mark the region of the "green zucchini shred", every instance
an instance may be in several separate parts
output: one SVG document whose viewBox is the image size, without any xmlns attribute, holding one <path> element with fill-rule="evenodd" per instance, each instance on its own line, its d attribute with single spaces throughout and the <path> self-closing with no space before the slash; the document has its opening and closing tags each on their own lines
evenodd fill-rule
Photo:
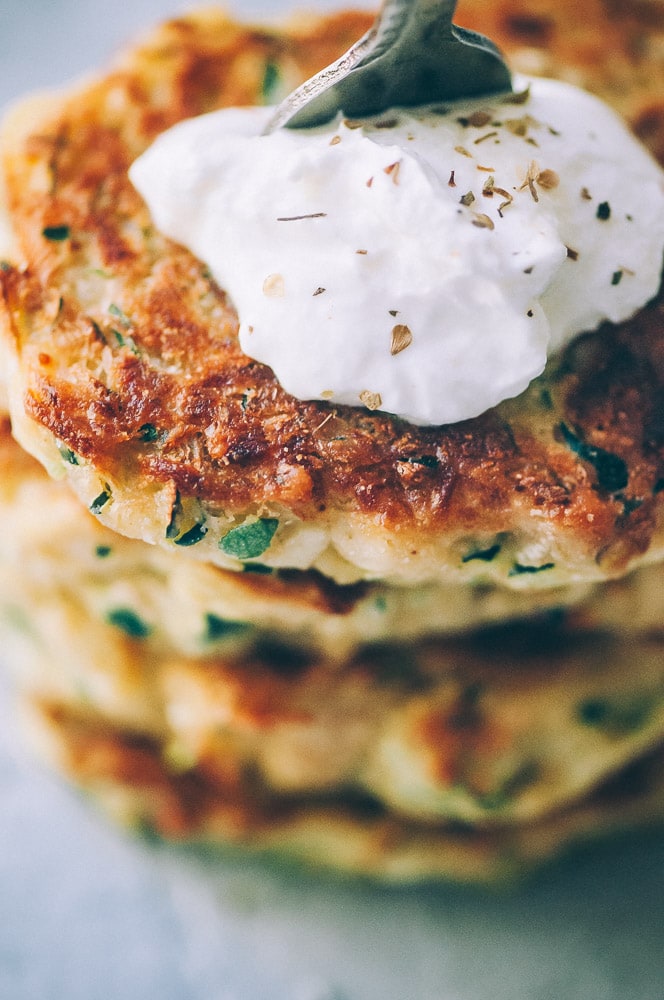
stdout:
<svg viewBox="0 0 664 1000">
<path fill-rule="evenodd" d="M 198 523 L 193 525 L 190 529 L 174 539 L 174 544 L 181 547 L 190 547 L 197 544 L 206 536 L 208 529 L 203 523 Z"/>
<path fill-rule="evenodd" d="M 126 608 L 118 608 L 109 611 L 106 617 L 107 622 L 111 625 L 118 628 L 131 638 L 140 639 L 147 638 L 152 632 L 152 628 L 139 617 L 133 610 Z"/>
<path fill-rule="evenodd" d="M 623 736 L 638 732 L 647 724 L 651 717 L 656 703 L 651 695 L 640 695 L 630 699 L 626 699 L 622 702 L 613 702 L 607 699 L 596 698 L 586 700 L 579 705 L 577 713 L 578 720 L 584 725 L 601 731 L 613 736 Z"/>
<path fill-rule="evenodd" d="M 246 563 L 243 567 L 243 573 L 252 573 L 258 575 L 270 575 L 275 572 L 274 568 L 264 564 L 251 562 L 252 563 Z"/>
<path fill-rule="evenodd" d="M 141 441 L 147 443 L 151 443 L 157 440 L 159 436 L 159 433 L 156 427 L 150 423 L 146 423 L 141 426 L 138 431 L 138 436 Z"/>
<path fill-rule="evenodd" d="M 281 83 L 281 72 L 278 64 L 272 60 L 268 60 L 265 65 L 261 89 L 262 104 L 270 104 L 274 101 L 276 93 Z"/>
<path fill-rule="evenodd" d="M 182 513 L 182 504 L 179 492 L 176 492 L 176 496 L 171 509 L 171 517 L 165 533 L 165 537 L 170 540 L 173 540 L 180 535 L 180 528 L 179 523 Z"/>
<path fill-rule="evenodd" d="M 125 328 L 130 328 L 133 324 L 131 320 L 120 307 L 113 303 L 109 307 L 108 312 L 120 321 Z"/>
<path fill-rule="evenodd" d="M 508 577 L 513 577 L 528 574 L 535 574 L 553 569 L 556 563 L 551 562 L 536 566 L 526 565 L 515 563 L 508 573 Z"/>
<path fill-rule="evenodd" d="M 247 632 L 251 627 L 249 623 L 235 621 L 223 618 L 211 612 L 204 615 L 204 642 L 208 643 L 212 643 L 221 639 L 239 635 Z"/>
<path fill-rule="evenodd" d="M 62 225 L 60 226 L 47 226 L 42 231 L 42 235 L 48 240 L 54 242 L 62 242 L 66 240 L 70 237 L 70 227 L 66 225 Z"/>
<path fill-rule="evenodd" d="M 570 449 L 582 459 L 594 466 L 597 475 L 599 488 L 613 494 L 628 486 L 629 474 L 627 464 L 621 457 L 598 447 L 589 445 L 580 439 L 563 421 L 559 426 L 563 439 Z"/>
<path fill-rule="evenodd" d="M 540 773 L 540 769 L 537 763 L 533 761 L 525 763 L 510 776 L 497 788 L 490 792 L 477 796 L 478 803 L 485 809 L 491 811 L 499 811 L 509 805 L 519 794 L 536 781 Z"/>
<path fill-rule="evenodd" d="M 431 469 L 437 468 L 440 464 L 438 458 L 434 455 L 425 454 L 420 456 L 406 456 L 399 459 L 399 461 L 410 464 L 419 465 Z"/>
<path fill-rule="evenodd" d="M 490 562 L 498 555 L 501 550 L 501 544 L 496 544 L 486 549 L 473 551 L 462 557 L 462 563 L 465 564 L 474 561 Z"/>
<path fill-rule="evenodd" d="M 105 505 L 111 500 L 112 494 L 110 488 L 108 486 L 91 502 L 89 509 L 93 514 L 99 514 Z"/>
<path fill-rule="evenodd" d="M 262 518 L 256 521 L 241 525 L 229 531 L 219 542 L 219 547 L 225 554 L 243 561 L 261 556 L 270 546 L 279 525 L 279 520 L 275 518 Z"/>
<path fill-rule="evenodd" d="M 73 450 L 64 445 L 58 445 L 58 449 L 61 456 L 66 463 L 77 467 L 80 463 L 77 455 Z"/>
</svg>

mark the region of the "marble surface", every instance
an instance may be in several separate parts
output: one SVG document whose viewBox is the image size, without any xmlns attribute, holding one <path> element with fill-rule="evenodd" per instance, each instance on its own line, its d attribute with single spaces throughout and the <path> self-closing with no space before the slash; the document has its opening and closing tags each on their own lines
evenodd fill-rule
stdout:
<svg viewBox="0 0 664 1000">
<path fill-rule="evenodd" d="M 30 760 L 15 729 L 11 690 L 0 682 L 0 998 L 14 1000 L 312 1000 L 660 1000 L 664 994 L 664 841 L 651 836 L 600 848 L 547 871 L 528 886 L 504 895 L 464 891 L 447 887 L 395 890 L 318 880 L 256 863 L 205 858 L 189 852 L 134 842 L 105 825 L 85 802 Z M 99 64 L 136 30 L 187 5 L 165 0 L 134 0 L 125 6 L 89 0 L 0 0 L 0 105 L 30 88 L 58 84 Z M 272 15 L 288 9 L 287 2 L 236 2 L 235 10 L 247 16 Z"/>
</svg>

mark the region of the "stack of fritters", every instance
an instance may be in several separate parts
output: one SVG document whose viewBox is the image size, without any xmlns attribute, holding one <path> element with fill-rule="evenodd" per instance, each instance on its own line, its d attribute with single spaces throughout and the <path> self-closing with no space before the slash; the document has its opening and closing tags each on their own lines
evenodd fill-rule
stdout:
<svg viewBox="0 0 664 1000">
<path fill-rule="evenodd" d="M 269 370 L 241 354 L 233 308 L 202 262 L 158 233 L 126 174 L 131 163 L 160 132 L 180 119 L 226 105 L 275 100 L 357 40 L 370 18 L 357 12 L 299 21 L 284 30 L 251 29 L 210 11 L 165 24 L 106 76 L 70 93 L 31 100 L 8 116 L 1 139 L 10 234 L 0 275 L 3 370 L 14 438 L 52 474 L 50 479 L 14 442 L 6 419 L 0 441 L 2 653 L 19 675 L 31 733 L 49 758 L 122 818 L 172 837 L 245 844 L 329 866 L 397 879 L 440 877 L 485 881 L 532 865 L 582 838 L 664 819 L 664 649 L 660 560 L 664 555 L 664 301 L 653 302 L 630 322 L 579 337 L 523 395 L 471 421 L 445 428 L 417 428 L 387 414 L 292 399 Z M 664 148 L 663 4 L 586 5 L 582 27 L 574 24 L 573 5 L 548 1 L 487 12 L 479 1 L 459 4 L 458 21 L 491 34 L 518 68 L 569 78 L 616 104 L 655 151 Z"/>
</svg>

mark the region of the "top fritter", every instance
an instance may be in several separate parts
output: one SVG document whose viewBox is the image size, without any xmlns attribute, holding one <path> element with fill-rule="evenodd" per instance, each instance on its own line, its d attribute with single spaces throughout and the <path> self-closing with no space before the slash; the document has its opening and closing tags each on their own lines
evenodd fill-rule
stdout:
<svg viewBox="0 0 664 1000">
<path fill-rule="evenodd" d="M 605 102 L 559 81 L 522 78 L 520 92 L 390 113 L 361 121 L 339 118 L 317 129 L 261 131 L 272 110 L 263 108 L 227 109 L 190 119 L 167 131 L 131 166 L 130 177 L 145 200 L 158 229 L 204 260 L 239 312 L 239 345 L 248 356 L 269 366 L 286 392 L 298 397 L 386 411 L 418 425 L 440 425 L 469 419 L 522 392 L 545 367 L 547 357 L 605 321 L 621 322 L 632 317 L 658 293 L 664 249 L 664 172 Z"/>
<path fill-rule="evenodd" d="M 13 421 L 19 438 L 54 474 L 67 475 L 84 502 L 107 524 L 129 535 L 180 547 L 195 556 L 226 565 L 312 566 L 343 582 L 367 576 L 403 581 L 489 578 L 522 587 L 620 575 L 639 560 L 661 557 L 664 468 L 664 304 L 657 300 L 630 322 L 578 338 L 522 395 L 470 421 L 445 427 L 417 427 L 388 415 L 322 402 L 299 402 L 282 389 L 269 368 L 252 361 L 239 349 L 236 314 L 202 262 L 161 235 L 128 178 L 128 167 L 159 133 L 183 118 L 224 106 L 259 102 L 276 82 L 287 88 L 342 52 L 367 24 L 363 16 L 347 14 L 281 34 L 247 30 L 209 12 L 168 24 L 105 79 L 64 98 L 27 104 L 10 116 L 3 139 L 9 208 L 19 248 L 15 266 L 4 265 L 1 276 Z M 610 50 L 605 33 L 573 68 L 587 86 L 611 97 L 608 77 L 642 60 L 620 100 L 642 132 L 656 140 L 658 109 L 642 86 L 649 73 L 648 36 L 641 35 L 640 56 L 633 55 L 638 23 L 626 9 Z M 509 31 L 539 34 L 534 14 L 528 24 L 510 21 L 492 34 L 507 51 L 516 50 Z M 597 220 L 621 209 L 588 192 Z M 607 292 L 630 276 L 618 266 L 608 278 Z M 554 21 L 544 31 L 547 51 L 556 50 Z M 606 17 L 601 5 L 590 4 L 587 19 Z M 473 4 L 458 12 L 472 28 Z M 651 88 L 662 91 L 652 68 Z"/>
</svg>

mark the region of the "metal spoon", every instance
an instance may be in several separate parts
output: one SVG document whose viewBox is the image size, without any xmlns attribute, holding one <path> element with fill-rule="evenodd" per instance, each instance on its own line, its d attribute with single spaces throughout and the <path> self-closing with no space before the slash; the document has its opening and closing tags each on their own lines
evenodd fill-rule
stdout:
<svg viewBox="0 0 664 1000">
<path fill-rule="evenodd" d="M 373 27 L 339 59 L 300 86 L 283 101 L 265 129 L 266 135 L 283 126 L 291 128 L 311 127 L 326 123 L 341 110 L 346 117 L 355 118 L 377 114 L 393 107 L 406 107 L 512 90 L 510 74 L 496 46 L 481 34 L 452 25 L 457 0 L 385 0 Z"/>
</svg>

